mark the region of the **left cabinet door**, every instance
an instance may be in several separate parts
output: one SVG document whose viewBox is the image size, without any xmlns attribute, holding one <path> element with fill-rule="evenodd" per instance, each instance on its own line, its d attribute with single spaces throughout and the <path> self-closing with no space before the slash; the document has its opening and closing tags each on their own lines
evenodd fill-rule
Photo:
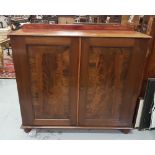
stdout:
<svg viewBox="0 0 155 155">
<path fill-rule="evenodd" d="M 17 37 L 11 39 L 13 47 L 13 54 L 16 72 L 18 88 L 19 95 L 22 115 L 24 125 L 43 125 L 68 126 L 77 124 L 77 94 L 78 90 L 77 86 L 78 70 L 78 60 L 79 56 L 78 53 L 79 49 L 78 42 L 78 38 L 60 37 Z"/>
</svg>

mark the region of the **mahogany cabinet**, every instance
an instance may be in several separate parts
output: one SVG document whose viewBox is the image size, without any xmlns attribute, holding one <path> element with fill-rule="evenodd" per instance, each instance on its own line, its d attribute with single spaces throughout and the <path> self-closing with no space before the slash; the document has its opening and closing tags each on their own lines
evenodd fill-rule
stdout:
<svg viewBox="0 0 155 155">
<path fill-rule="evenodd" d="M 141 87 L 141 83 L 143 78 L 143 73 L 147 51 L 147 44 L 150 37 L 147 35 L 132 31 L 131 27 L 118 25 L 111 26 L 101 25 L 97 26 L 89 25 L 33 25 L 26 25 L 21 29 L 11 33 L 10 34 L 13 51 L 13 56 L 15 67 L 19 98 L 22 117 L 22 127 L 27 131 L 32 128 L 51 128 L 94 129 L 121 129 L 125 132 L 132 128 L 133 122 L 133 116 L 135 111 L 136 101 L 139 95 Z"/>
<path fill-rule="evenodd" d="M 141 97 L 144 97 L 145 92 L 148 78 L 155 78 L 155 17 L 150 17 L 148 24 L 148 25 L 147 29 L 146 34 L 150 35 L 152 37 L 149 41 L 149 52 L 145 67 L 144 74 L 143 82 L 141 92 Z"/>
</svg>

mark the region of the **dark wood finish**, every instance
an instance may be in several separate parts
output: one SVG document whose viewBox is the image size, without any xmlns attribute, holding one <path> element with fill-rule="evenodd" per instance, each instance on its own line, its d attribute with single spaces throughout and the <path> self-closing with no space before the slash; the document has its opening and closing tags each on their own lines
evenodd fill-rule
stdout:
<svg viewBox="0 0 155 155">
<path fill-rule="evenodd" d="M 142 86 L 141 93 L 141 97 L 144 97 L 146 87 L 148 78 L 155 78 L 155 17 L 150 17 L 148 24 L 148 26 L 146 34 L 150 35 L 152 37 L 149 42 L 148 51 L 148 55 L 145 68 L 144 72 L 144 76 Z"/>
<path fill-rule="evenodd" d="M 134 25 L 129 25 L 113 24 L 103 24 L 99 25 L 93 24 L 95 25 L 91 24 L 92 25 L 88 24 L 83 24 L 85 25 L 81 24 L 82 25 L 78 24 L 50 24 L 52 25 L 46 24 L 37 24 L 39 25 L 33 24 L 26 24 L 22 26 L 23 31 L 24 29 L 28 30 L 29 29 L 35 29 L 37 25 L 37 29 L 51 29 L 66 30 L 118 30 L 125 31 L 125 30 L 129 31 L 133 31 L 134 29 Z"/>
<path fill-rule="evenodd" d="M 130 131 L 130 129 L 121 129 L 120 131 L 125 134 L 128 134 Z"/>
<path fill-rule="evenodd" d="M 82 38 L 81 62 L 80 85 L 80 91 L 79 114 L 79 125 L 88 126 L 127 126 L 132 127 L 132 121 L 137 98 L 135 97 L 139 95 L 140 86 L 142 79 L 142 75 L 145 61 L 146 51 L 146 47 L 142 46 L 147 44 L 142 40 L 133 40 L 132 44 L 129 44 L 131 40 L 125 39 L 109 39 L 109 43 L 106 38 Z M 115 47 L 116 43 L 118 45 Z"/>
<path fill-rule="evenodd" d="M 28 129 L 26 128 L 35 129 L 39 128 L 42 129 L 47 129 L 45 128 L 52 129 L 76 129 L 74 130 L 78 129 L 81 130 L 79 129 L 86 130 L 95 130 L 93 129 L 98 130 L 110 130 L 108 129 L 113 130 L 119 130 L 124 129 L 128 130 L 126 129 L 130 130 L 134 128 L 124 127 L 105 127 L 93 126 L 95 127 L 91 126 L 43 126 L 45 125 L 37 126 L 23 126 L 22 124 L 21 129 Z"/>
<path fill-rule="evenodd" d="M 147 69 L 146 73 L 146 77 L 149 78 L 155 78 L 155 48 L 153 49 L 152 50 L 149 56 L 146 71 Z"/>
<path fill-rule="evenodd" d="M 13 53 L 13 59 L 15 68 L 17 85 L 18 89 L 19 101 L 21 105 L 20 107 L 21 109 L 22 120 L 22 124 L 25 125 L 29 124 L 33 125 L 34 116 L 32 103 L 31 102 L 31 96 L 30 87 L 31 89 L 30 80 L 30 76 L 27 53 L 25 45 L 25 38 L 23 37 L 14 36 L 16 37 L 12 38 L 11 39 L 11 45 L 13 50 L 12 55 Z"/>
<path fill-rule="evenodd" d="M 95 26 L 65 26 L 65 30 L 62 30 L 63 26 L 59 26 L 60 30 L 53 30 L 51 25 L 27 25 L 22 29 L 10 34 L 16 73 L 18 90 L 22 117 L 22 124 L 23 128 L 51 128 L 94 129 L 132 129 L 134 111 L 135 111 L 136 100 L 139 96 L 140 88 L 143 76 L 143 71 L 147 52 L 146 50 L 148 41 L 150 36 L 129 30 L 123 31 L 116 31 L 116 28 L 108 30 L 100 30 Z"/>
<path fill-rule="evenodd" d="M 28 133 L 33 129 L 29 128 L 24 128 L 24 132 L 27 133 Z"/>
<path fill-rule="evenodd" d="M 30 24 L 26 24 L 23 28 L 17 31 L 14 31 L 10 33 L 11 36 L 15 35 L 26 36 L 54 36 L 59 37 L 57 36 L 66 37 L 64 36 L 69 37 L 99 37 L 118 38 L 150 38 L 150 36 L 131 30 L 133 29 L 127 28 L 123 28 L 129 26 L 113 25 L 56 25 Z"/>
<path fill-rule="evenodd" d="M 77 90 L 78 52 L 78 38 L 44 38 L 40 37 L 38 38 L 24 38 L 24 43 L 22 39 L 20 41 L 13 39 L 13 48 L 16 52 L 14 52 L 14 62 L 16 68 L 19 93 L 21 93 L 21 95 L 30 96 L 30 97 L 26 99 L 19 96 L 20 98 L 21 107 L 24 112 L 22 115 L 24 115 L 23 120 L 23 125 L 28 124 L 42 125 L 40 124 L 49 125 L 76 125 L 76 120 L 77 94 Z M 21 46 L 26 48 L 22 51 L 19 50 L 20 46 L 16 46 L 16 43 L 22 41 Z M 21 73 L 28 75 L 22 78 Z M 22 63 L 25 67 L 24 69 L 19 65 Z M 21 53 L 18 57 L 16 55 L 18 51 Z M 21 54 L 21 58 L 22 62 L 18 59 Z M 21 84 L 25 86 L 24 88 L 21 88 Z M 23 79 L 25 80 L 20 83 L 19 82 Z M 27 95 L 26 93 L 22 91 L 27 91 Z M 22 71 L 20 70 L 18 69 L 23 69 Z"/>
</svg>

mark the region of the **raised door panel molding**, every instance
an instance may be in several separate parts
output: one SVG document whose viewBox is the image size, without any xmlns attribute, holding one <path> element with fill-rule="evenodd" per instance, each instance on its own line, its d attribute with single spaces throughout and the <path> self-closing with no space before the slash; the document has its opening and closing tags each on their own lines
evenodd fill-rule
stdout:
<svg viewBox="0 0 155 155">
<path fill-rule="evenodd" d="M 94 44 L 94 42 L 92 46 L 91 42 L 93 42 L 93 38 L 89 39 L 82 39 L 81 65 L 80 84 L 81 91 L 80 89 L 79 116 L 79 125 L 102 126 L 130 126 L 131 128 L 132 122 L 133 113 L 132 111 L 135 106 L 136 100 L 136 96 L 138 96 L 138 92 L 140 84 L 142 68 L 136 65 L 144 65 L 145 52 L 141 52 L 142 56 L 140 62 L 137 57 L 140 51 L 135 51 L 134 46 L 132 48 L 130 43 L 128 47 L 124 48 L 124 46 L 127 41 L 122 42 L 122 47 L 114 47 L 104 47 L 104 39 L 102 38 L 95 39 L 96 42 L 103 42 L 103 46 L 99 46 Z"/>
<path fill-rule="evenodd" d="M 69 51 L 71 50 L 67 47 L 61 47 L 55 46 L 57 47 L 35 46 L 29 46 L 28 48 L 28 52 L 30 71 L 31 81 L 32 103 L 34 108 L 35 116 L 36 119 L 51 119 L 49 118 L 56 119 L 69 119 L 70 115 L 69 97 L 70 95 L 70 76 L 71 72 L 69 67 L 70 65 L 70 56 Z"/>
<path fill-rule="evenodd" d="M 28 38 L 22 39 L 17 37 L 13 40 L 15 53 L 14 53 L 16 72 L 18 83 L 18 87 L 21 107 L 23 119 L 23 125 L 55 125 L 62 126 L 77 125 L 77 100 L 78 88 L 77 84 L 78 78 L 78 58 L 79 42 L 78 38 L 62 38 L 62 40 L 59 38 L 46 38 L 40 37 Z M 21 46 L 16 46 L 17 41 L 19 44 L 21 41 Z M 23 83 L 19 82 L 22 80 L 20 78 L 24 79 Z M 43 43 L 47 41 L 45 40 L 48 39 L 47 44 Z M 29 97 L 26 101 L 25 96 Z M 29 117 L 32 120 L 28 120 Z M 25 91 L 27 93 L 22 93 Z M 55 42 L 58 41 L 58 44 Z M 31 112 L 29 115 L 29 111 Z"/>
<path fill-rule="evenodd" d="M 67 125 L 76 124 L 76 110 L 74 106 L 76 107 L 77 89 L 75 89 L 77 84 L 76 78 L 77 76 L 76 70 L 77 66 L 76 60 L 74 63 L 75 57 L 75 51 L 71 51 L 71 47 L 66 45 L 67 46 L 53 46 L 29 45 L 28 47 L 27 45 L 28 53 L 29 67 L 30 71 L 31 87 L 32 101 L 35 117 L 35 124 L 40 124 L 40 122 L 44 124 Z"/>
</svg>

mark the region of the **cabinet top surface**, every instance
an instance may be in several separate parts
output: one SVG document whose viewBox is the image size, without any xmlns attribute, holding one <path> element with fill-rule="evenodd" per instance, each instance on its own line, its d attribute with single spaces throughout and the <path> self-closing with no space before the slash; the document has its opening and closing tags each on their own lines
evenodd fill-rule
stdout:
<svg viewBox="0 0 155 155">
<path fill-rule="evenodd" d="M 129 38 L 151 38 L 151 37 L 145 34 L 138 32 L 134 31 L 132 27 L 131 26 L 123 25 L 59 25 L 33 24 L 25 24 L 21 29 L 14 31 L 9 34 L 11 36 L 52 36 L 77 37 L 106 37 Z"/>
</svg>

